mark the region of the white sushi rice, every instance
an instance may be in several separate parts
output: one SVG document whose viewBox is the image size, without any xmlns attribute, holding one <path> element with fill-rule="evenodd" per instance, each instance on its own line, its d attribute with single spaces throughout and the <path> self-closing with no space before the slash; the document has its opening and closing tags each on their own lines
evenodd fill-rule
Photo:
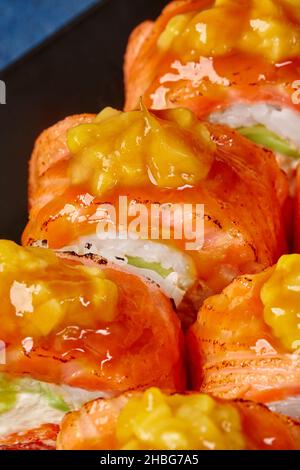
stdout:
<svg viewBox="0 0 300 470">
<path fill-rule="evenodd" d="M 193 285 L 196 280 L 196 271 L 192 259 L 185 253 L 165 244 L 149 240 L 135 239 L 121 239 L 120 237 L 113 239 L 100 239 L 95 235 L 80 238 L 76 244 L 65 247 L 58 251 L 69 251 L 74 252 L 79 255 L 92 254 L 102 257 L 113 263 L 126 268 L 130 272 L 147 278 L 158 284 L 166 296 L 174 300 L 177 307 L 180 304 L 187 290 Z M 128 257 L 139 258 L 147 263 L 158 263 L 165 270 L 170 270 L 170 273 L 165 277 L 161 275 L 155 270 L 135 266 L 128 263 Z"/>
<path fill-rule="evenodd" d="M 231 106 L 224 110 L 216 111 L 209 116 L 209 120 L 214 123 L 227 125 L 233 128 L 241 128 L 250 127 L 256 125 L 263 125 L 269 130 L 288 142 L 295 148 L 300 150 L 300 114 L 289 108 L 272 105 L 273 104 L 261 103 L 252 104 L 246 103 L 239 103 Z M 298 165 L 299 161 L 283 155 L 278 155 L 279 163 L 284 169 L 289 169 L 294 168 Z"/>
<path fill-rule="evenodd" d="M 214 123 L 225 124 L 233 128 L 248 127 L 259 124 L 263 125 L 270 130 L 282 138 L 285 139 L 295 146 L 300 149 L 300 134 L 299 130 L 300 126 L 300 113 L 298 113 L 289 108 L 283 108 L 265 103 L 247 104 L 239 103 L 227 108 L 226 110 L 214 112 L 210 115 L 209 120 Z"/>
<path fill-rule="evenodd" d="M 0 436 L 10 435 L 9 434 L 21 432 L 36 428 L 44 424 L 59 424 L 65 414 L 65 412 L 52 406 L 47 398 L 46 394 L 38 392 L 38 386 L 36 392 L 27 390 L 22 384 L 22 378 L 20 384 L 20 390 L 17 394 L 16 401 L 10 410 L 0 413 Z M 85 403 L 94 399 L 103 397 L 107 398 L 111 396 L 107 393 L 93 392 L 64 385 L 47 384 L 26 378 L 27 383 L 29 382 L 34 385 L 41 384 L 46 387 L 53 395 L 57 395 L 62 398 L 70 410 L 74 410 L 78 409 Z"/>
<path fill-rule="evenodd" d="M 284 400 L 270 403 L 268 404 L 268 408 L 272 411 L 281 414 L 297 419 L 300 419 L 300 396 L 296 396 L 294 397 L 290 397 Z"/>
</svg>

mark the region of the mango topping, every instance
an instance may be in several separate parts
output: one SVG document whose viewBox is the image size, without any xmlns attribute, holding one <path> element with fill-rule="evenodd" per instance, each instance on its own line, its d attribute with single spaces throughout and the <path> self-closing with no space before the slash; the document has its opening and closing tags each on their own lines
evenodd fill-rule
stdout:
<svg viewBox="0 0 300 470">
<path fill-rule="evenodd" d="M 110 322 L 114 320 L 116 313 L 116 305 L 118 296 L 116 284 L 105 278 L 103 272 L 95 268 L 68 262 L 57 257 L 52 251 L 42 248 L 27 247 L 23 248 L 10 241 L 0 240 L 0 294 L 2 303 L 0 316 L 2 333 L 4 338 L 14 335 L 36 338 L 44 337 L 70 325 L 74 325 L 84 328 L 95 328 L 103 322 Z"/>
<path fill-rule="evenodd" d="M 164 188 L 181 188 L 187 185 L 194 186 L 198 184 L 208 175 L 212 162 L 214 145 L 205 126 L 197 121 L 192 112 L 184 109 L 175 110 L 171 113 L 166 113 L 166 117 L 159 117 L 141 105 L 141 110 L 127 113 L 123 113 L 107 108 L 102 111 L 92 123 L 79 125 L 68 132 L 68 146 L 73 155 L 70 162 L 69 172 L 72 184 L 88 186 L 88 190 L 94 194 L 100 196 L 118 186 L 128 187 L 149 184 Z"/>
<path fill-rule="evenodd" d="M 299 26 L 291 18 L 299 20 L 299 10 L 300 4 L 298 0 L 283 0 L 279 1 L 271 0 L 216 0 L 213 6 L 209 9 L 181 14 L 172 18 L 159 38 L 157 43 L 158 49 L 164 51 L 169 50 L 181 56 L 184 61 L 195 60 L 195 56 L 219 56 L 235 51 L 243 51 L 247 53 L 259 53 L 272 63 L 281 61 L 287 58 L 298 57 L 300 53 L 300 33 Z"/>
<path fill-rule="evenodd" d="M 204 394 L 178 395 L 167 395 L 156 388 L 150 388 L 140 396 L 131 398 L 120 414 L 117 425 L 117 441 L 121 449 L 126 450 L 152 449 L 163 450 L 181 450 L 196 449 L 200 450 L 225 449 L 242 449 L 246 446 L 242 434 L 239 413 L 233 406 L 217 402 L 209 396 Z"/>
<path fill-rule="evenodd" d="M 279 339 L 282 344 L 290 353 L 300 348 L 300 254 L 293 254 L 291 255 L 285 255 L 280 258 L 270 278 L 264 285 L 261 291 L 261 299 L 264 305 L 264 320 L 270 327 L 275 337 Z"/>
</svg>

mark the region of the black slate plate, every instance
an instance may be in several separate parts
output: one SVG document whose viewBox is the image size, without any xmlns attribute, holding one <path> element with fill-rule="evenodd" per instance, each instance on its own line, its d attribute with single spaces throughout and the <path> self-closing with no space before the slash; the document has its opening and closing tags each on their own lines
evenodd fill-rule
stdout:
<svg viewBox="0 0 300 470">
<path fill-rule="evenodd" d="M 5 81 L 7 90 L 7 105 L 0 105 L 0 154 L 1 160 L 0 183 L 0 238 L 6 238 L 18 241 L 27 220 L 27 175 L 28 160 L 36 137 L 44 129 L 67 115 L 84 112 L 97 112 L 103 107 L 109 105 L 120 108 L 123 104 L 123 85 L 122 62 L 127 39 L 133 27 L 145 19 L 157 17 L 169 0 L 104 0 L 31 53 L 0 74 L 0 79 Z"/>
</svg>

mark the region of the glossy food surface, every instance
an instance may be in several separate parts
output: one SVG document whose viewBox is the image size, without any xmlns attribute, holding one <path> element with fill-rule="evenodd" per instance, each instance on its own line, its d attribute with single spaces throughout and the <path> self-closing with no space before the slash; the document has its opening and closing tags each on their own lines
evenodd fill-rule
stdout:
<svg viewBox="0 0 300 470">
<path fill-rule="evenodd" d="M 299 103 L 291 101 L 294 91 L 293 84 L 299 77 L 300 22 L 298 1 L 292 2 L 285 0 L 244 0 L 240 1 L 224 0 L 187 0 L 185 1 L 174 1 L 169 4 L 155 23 L 146 22 L 140 26 L 132 36 L 128 46 L 125 67 L 127 93 L 126 110 L 135 109 L 140 96 L 144 96 L 146 106 L 159 109 L 184 105 L 195 111 L 198 116 L 207 116 L 214 108 L 226 106 L 232 102 L 243 101 L 250 102 L 254 100 L 287 105 L 299 110 Z"/>
<path fill-rule="evenodd" d="M 204 204 L 204 245 L 186 252 L 195 265 L 202 298 L 219 291 L 237 275 L 247 272 L 255 272 L 275 262 L 285 248 L 284 220 L 281 212 L 287 196 L 287 182 L 278 167 L 272 154 L 257 147 L 230 129 L 217 125 L 199 123 L 189 111 L 180 109 L 151 113 L 145 110 L 126 115 L 108 109 L 95 120 L 88 115 L 70 117 L 45 131 L 36 142 L 30 166 L 30 219 L 23 235 L 23 244 L 31 244 L 37 241 L 46 241 L 51 248 L 61 248 L 75 244 L 84 236 L 96 236 L 98 225 L 108 222 L 119 229 L 119 196 L 126 196 L 130 208 L 134 211 L 142 204 L 149 215 L 153 204 L 161 205 L 191 204 L 191 219 L 194 223 L 197 213 L 196 204 Z M 174 238 L 175 223 L 171 220 L 171 239 L 164 239 L 161 229 L 156 240 L 180 250 L 185 250 L 186 240 L 185 236 Z M 100 204 L 111 204 L 116 212 L 116 222 L 112 221 L 109 212 L 101 209 Z M 147 129 L 149 119 L 154 130 Z M 150 225 L 147 237 L 151 239 Z M 109 170 L 111 164 L 114 168 L 113 172 Z M 109 139 L 104 132 L 110 133 Z"/>
<path fill-rule="evenodd" d="M 185 450 L 192 449 L 208 450 L 233 449 L 240 450 L 245 448 L 245 442 L 243 437 L 239 413 L 231 404 L 219 403 L 209 396 L 204 394 L 193 394 L 185 396 L 177 395 L 166 395 L 157 389 L 153 388 L 148 390 L 141 396 L 131 398 L 120 414 L 117 424 L 116 434 L 119 448 L 126 450 L 151 449 Z"/>
<path fill-rule="evenodd" d="M 150 383 L 175 389 L 184 387 L 184 378 L 181 353 L 182 341 L 179 323 L 169 303 L 156 286 L 132 275 L 95 262 L 70 256 L 66 259 L 57 258 L 54 253 L 43 248 L 22 248 L 11 242 L 0 241 L 0 277 L 2 306 L 1 311 L 1 340 L 5 347 L 5 359 L 0 366 L 0 371 L 18 375 L 27 375 L 46 382 L 61 383 L 87 389 L 112 392 L 145 387 Z"/>
<path fill-rule="evenodd" d="M 297 57 L 300 53 L 300 33 L 297 23 L 297 5 L 290 4 L 290 8 L 286 9 L 288 1 L 277 2 L 273 0 L 254 0 L 250 1 L 214 0 L 211 8 L 203 11 L 193 11 L 174 16 L 168 23 L 164 31 L 160 36 L 157 43 L 159 49 L 175 52 L 183 57 L 185 61 L 193 60 L 195 55 L 221 56 L 234 50 L 238 50 L 248 53 L 255 51 L 259 54 L 267 58 L 269 62 L 281 61 L 287 57 Z"/>
<path fill-rule="evenodd" d="M 281 257 L 276 266 L 270 278 L 264 285 L 261 291 L 261 297 L 264 307 L 264 320 L 271 328 L 275 337 L 277 337 L 287 350 L 291 352 L 299 350 L 300 346 L 300 314 L 299 310 L 300 298 L 300 255 L 295 254 Z"/>
<path fill-rule="evenodd" d="M 2 338 L 10 342 L 17 339 L 21 341 L 26 337 L 30 337 L 32 341 L 41 339 L 51 334 L 55 335 L 71 325 L 76 325 L 81 329 L 97 328 L 97 324 L 104 322 L 110 323 L 115 319 L 118 296 L 117 286 L 111 281 L 106 279 L 103 273 L 96 267 L 90 267 L 79 264 L 69 265 L 55 255 L 52 251 L 39 248 L 23 248 L 12 242 L 1 240 L 0 245 L 0 294 L 2 299 L 1 320 L 2 325 L 1 330 Z"/>
<path fill-rule="evenodd" d="M 177 109 L 169 119 L 161 119 L 150 112 L 141 103 L 141 111 L 122 113 L 109 108 L 104 109 L 91 124 L 83 124 L 69 130 L 67 141 L 69 149 L 74 156 L 70 163 L 69 172 L 72 185 L 84 185 L 92 194 L 100 196 L 116 187 L 142 186 L 152 184 L 161 188 L 171 188 L 178 189 L 185 186 L 193 187 L 198 185 L 208 174 L 212 162 L 214 146 L 207 128 L 197 120 L 190 111 L 183 109 Z"/>
</svg>

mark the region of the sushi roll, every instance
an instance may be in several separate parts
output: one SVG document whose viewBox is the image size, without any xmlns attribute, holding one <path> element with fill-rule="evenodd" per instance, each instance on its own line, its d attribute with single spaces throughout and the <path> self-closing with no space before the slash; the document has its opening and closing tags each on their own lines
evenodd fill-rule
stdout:
<svg viewBox="0 0 300 470">
<path fill-rule="evenodd" d="M 72 255 L 57 256 L 50 250 L 39 248 L 23 248 L 12 242 L 0 240 L 1 343 L 2 349 L 0 371 L 0 448 L 47 448 L 52 446 L 57 426 L 66 412 L 80 408 L 84 403 L 99 397 L 109 397 L 128 390 L 144 389 L 152 384 L 175 391 L 185 389 L 183 340 L 178 319 L 170 303 L 155 285 L 107 264 L 100 265 L 90 260 Z"/>
<path fill-rule="evenodd" d="M 299 326 L 300 254 L 283 255 L 276 265 L 259 274 L 239 277 L 220 294 L 207 299 L 199 312 L 197 321 L 192 327 L 189 333 L 190 374 L 194 389 L 213 394 L 220 397 L 230 399 L 242 398 L 264 402 L 273 410 L 296 418 L 300 418 L 300 330 Z"/>
<path fill-rule="evenodd" d="M 182 0 L 170 2 L 156 22 L 145 22 L 134 31 L 129 41 L 125 60 L 126 110 L 136 109 L 140 95 L 148 108 L 159 109 L 182 106 L 190 108 L 200 117 L 216 123 L 229 125 L 254 142 L 276 152 L 280 166 L 293 177 L 300 155 L 300 138 L 298 130 L 300 126 L 300 1 L 280 0 Z"/>
<path fill-rule="evenodd" d="M 78 411 L 68 414 L 63 420 L 57 442 L 59 450 L 170 450 L 284 450 L 300 450 L 300 422 L 273 413 L 263 405 L 241 400 L 225 401 L 200 393 L 178 394 L 172 395 L 164 393 L 155 387 L 142 392 L 134 392 L 110 399 L 99 399 L 85 405 Z"/>
<path fill-rule="evenodd" d="M 70 117 L 42 133 L 35 145 L 30 165 L 30 217 L 22 239 L 24 245 L 46 246 L 64 252 L 73 252 L 78 255 L 99 256 L 136 274 L 144 276 L 159 285 L 165 295 L 173 300 L 184 323 L 192 321 L 204 298 L 220 291 L 238 275 L 249 272 L 257 272 L 274 263 L 286 248 L 284 210 L 288 191 L 286 178 L 279 169 L 272 153 L 259 148 L 227 127 L 199 122 L 191 111 L 183 108 L 150 113 L 141 102 L 141 110 L 124 113 L 106 107 L 96 118 L 88 115 Z M 147 223 L 143 227 L 135 225 L 134 213 L 146 215 Z M 169 219 L 169 227 L 163 224 L 164 217 Z M 179 220 L 173 212 L 179 208 Z M 120 210 L 128 219 L 123 221 Z M 127 202 L 123 211 L 123 199 Z"/>
</svg>

